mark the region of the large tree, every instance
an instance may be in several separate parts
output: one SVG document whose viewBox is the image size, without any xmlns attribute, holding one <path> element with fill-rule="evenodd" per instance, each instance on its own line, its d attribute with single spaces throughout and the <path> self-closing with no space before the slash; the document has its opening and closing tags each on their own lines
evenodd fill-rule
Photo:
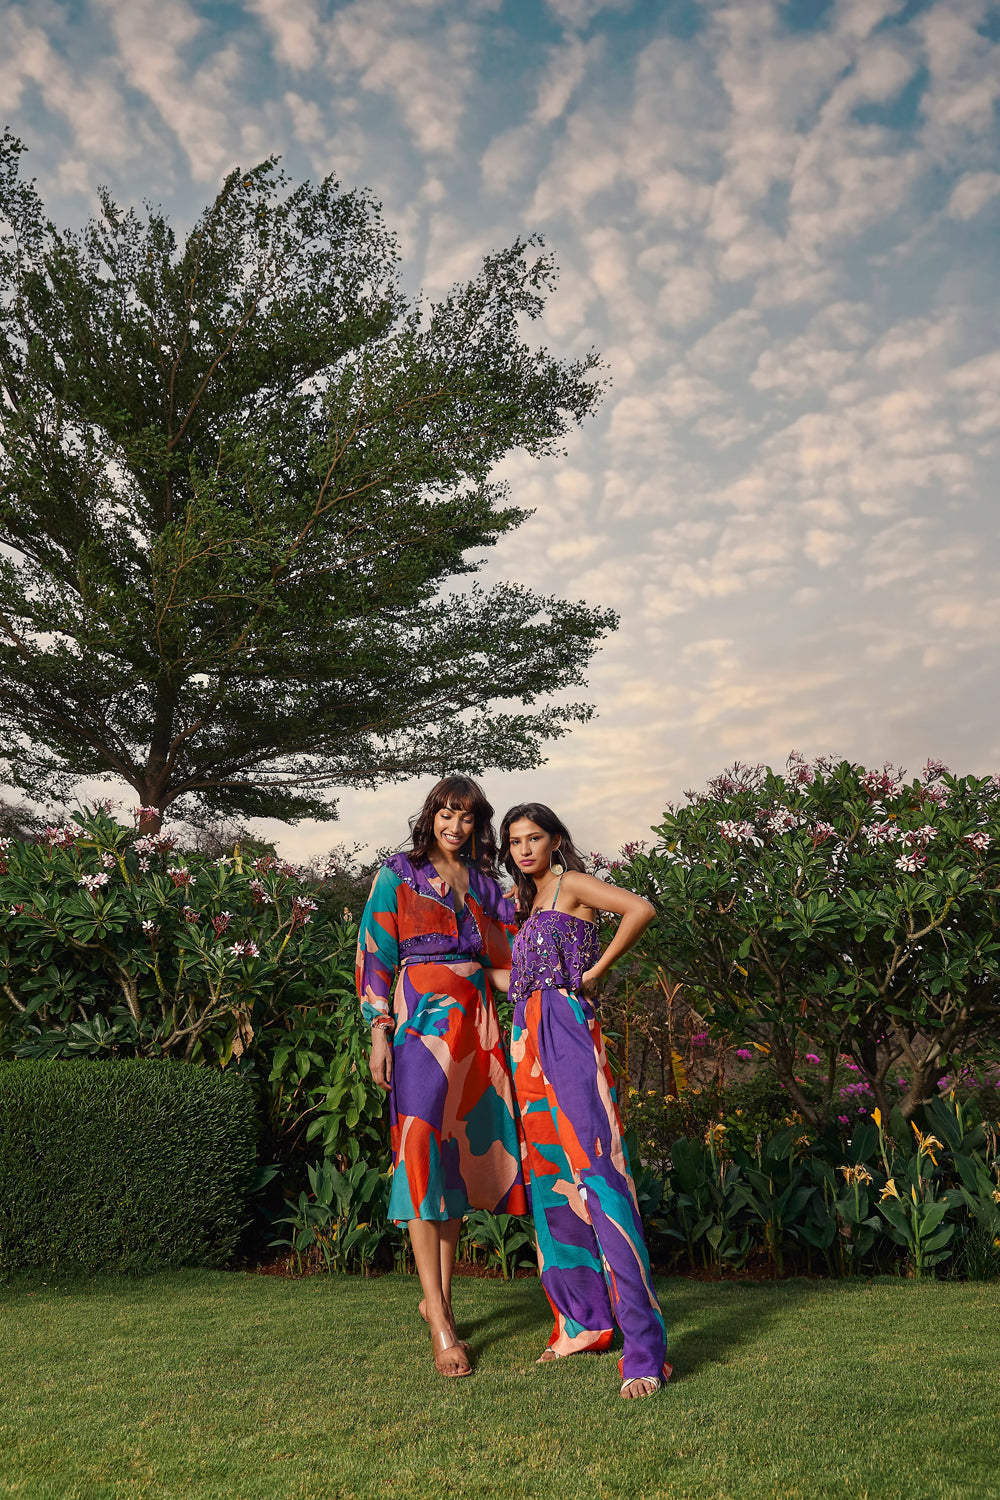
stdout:
<svg viewBox="0 0 1000 1500">
<path fill-rule="evenodd" d="M 99 216 L 78 233 L 48 223 L 36 188 L 20 174 L 21 143 L 7 132 L 0 142 L 0 742 L 10 780 L 32 796 L 64 795 L 80 778 L 119 776 L 161 812 L 180 798 L 210 814 L 331 817 L 330 789 L 443 770 L 529 767 L 540 760 L 541 744 L 590 712 L 567 700 L 614 615 L 505 583 L 487 590 L 466 580 L 446 595 L 447 580 L 476 571 L 489 547 L 527 518 L 489 476 L 511 450 L 550 456 L 600 397 L 595 354 L 564 362 L 525 341 L 524 324 L 538 317 L 554 278 L 551 258 L 531 239 L 487 257 L 476 277 L 435 304 L 401 295 L 395 244 L 368 193 L 342 190 L 333 179 L 291 187 L 273 160 L 233 173 L 181 243 L 160 211 L 121 211 L 103 191 Z"/>
</svg>

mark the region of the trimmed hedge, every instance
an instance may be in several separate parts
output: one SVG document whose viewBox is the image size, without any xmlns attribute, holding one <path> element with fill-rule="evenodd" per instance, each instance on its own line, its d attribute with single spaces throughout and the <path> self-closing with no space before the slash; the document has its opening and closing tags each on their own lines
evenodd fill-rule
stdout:
<svg viewBox="0 0 1000 1500">
<path fill-rule="evenodd" d="M 245 1197 L 255 1170 L 257 1131 L 252 1091 L 244 1078 L 165 1060 L 98 1061 L 20 1061 L 0 1064 L 0 1275 L 36 1268 L 87 1276 L 101 1271 L 142 1272 L 185 1266 L 219 1266 L 233 1254 L 245 1219 Z"/>
</svg>

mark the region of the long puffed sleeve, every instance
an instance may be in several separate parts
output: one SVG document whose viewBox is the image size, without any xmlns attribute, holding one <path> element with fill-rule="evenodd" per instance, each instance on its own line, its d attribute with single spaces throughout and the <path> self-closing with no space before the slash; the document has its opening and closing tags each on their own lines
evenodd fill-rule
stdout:
<svg viewBox="0 0 1000 1500">
<path fill-rule="evenodd" d="M 376 874 L 360 925 L 356 967 L 356 984 L 364 1018 L 368 1024 L 392 1014 L 392 989 L 399 966 L 399 942 L 397 893 L 400 882 L 398 875 L 384 864 Z"/>
</svg>

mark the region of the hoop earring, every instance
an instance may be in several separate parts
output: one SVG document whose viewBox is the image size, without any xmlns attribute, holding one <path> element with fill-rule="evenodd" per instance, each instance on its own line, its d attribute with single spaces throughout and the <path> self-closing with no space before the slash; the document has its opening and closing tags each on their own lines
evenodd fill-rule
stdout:
<svg viewBox="0 0 1000 1500">
<path fill-rule="evenodd" d="M 471 859 L 474 864 L 476 857 L 475 827 L 474 826 L 471 837 Z"/>
<path fill-rule="evenodd" d="M 561 857 L 557 866 L 553 866 L 553 854 L 559 852 L 557 845 L 550 849 L 549 866 L 550 872 L 555 873 L 556 867 L 564 873 L 566 867 Z"/>
</svg>

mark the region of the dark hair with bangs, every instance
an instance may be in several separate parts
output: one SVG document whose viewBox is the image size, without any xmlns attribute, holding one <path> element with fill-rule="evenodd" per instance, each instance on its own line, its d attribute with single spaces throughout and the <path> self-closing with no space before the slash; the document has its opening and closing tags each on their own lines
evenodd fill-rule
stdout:
<svg viewBox="0 0 1000 1500">
<path fill-rule="evenodd" d="M 529 820 L 551 835 L 559 835 L 560 842 L 555 854 L 555 863 L 562 863 L 564 869 L 583 872 L 586 866 L 576 850 L 569 832 L 565 825 L 547 805 L 538 803 L 525 803 L 511 808 L 504 817 L 501 825 L 499 858 L 502 865 L 513 877 L 517 891 L 518 923 L 522 923 L 529 915 L 537 895 L 535 879 L 523 873 L 510 854 L 510 829 L 513 824 L 523 819 Z"/>
<path fill-rule="evenodd" d="M 441 779 L 429 792 L 420 810 L 410 821 L 411 846 L 406 852 L 415 860 L 428 859 L 435 843 L 434 822 L 437 813 L 444 807 L 471 813 L 475 819 L 473 833 L 458 851 L 460 856 L 485 874 L 495 876 L 497 865 L 497 843 L 492 821 L 494 810 L 478 783 L 470 778 L 454 775 Z"/>
</svg>

